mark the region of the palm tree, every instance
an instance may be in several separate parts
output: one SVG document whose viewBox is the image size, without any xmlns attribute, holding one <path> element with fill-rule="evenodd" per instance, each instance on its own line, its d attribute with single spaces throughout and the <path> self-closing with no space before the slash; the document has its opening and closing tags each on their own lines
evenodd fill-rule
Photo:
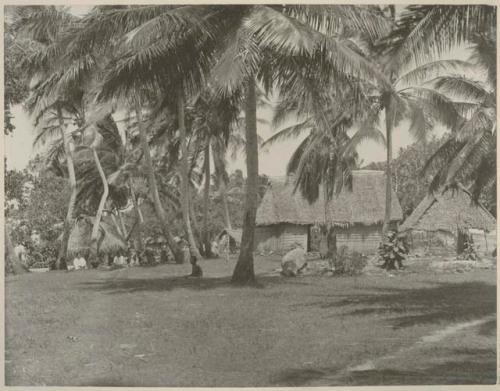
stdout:
<svg viewBox="0 0 500 391">
<path fill-rule="evenodd" d="M 98 152 L 102 151 L 106 154 L 118 155 L 123 154 L 121 141 L 116 124 L 113 119 L 110 113 L 105 111 L 105 113 L 99 112 L 91 114 L 83 130 L 82 128 L 84 142 L 77 150 L 80 154 L 90 151 L 91 157 L 79 156 L 82 159 L 93 160 L 98 173 L 99 178 L 102 184 L 102 193 L 100 197 L 95 217 L 91 234 L 91 249 L 93 258 L 98 256 L 98 242 L 100 226 L 104 210 L 110 191 L 110 187 L 108 182 L 108 178 L 101 162 L 101 158 Z M 95 187 L 95 179 L 92 177 L 93 195 L 97 194 Z M 80 195 L 82 190 L 80 185 Z M 116 170 L 113 174 L 117 175 Z M 122 231 L 119 228 L 118 232 Z"/>
<path fill-rule="evenodd" d="M 26 35 L 35 43 L 33 52 L 28 53 L 23 63 L 23 67 L 36 83 L 32 89 L 26 105 L 31 114 L 35 116 L 35 125 L 38 125 L 40 119 L 54 110 L 57 120 L 56 128 L 63 140 L 64 150 L 68 173 L 68 178 L 71 191 L 67 214 L 64 224 L 62 241 L 56 264 L 56 268 L 65 268 L 67 255 L 67 244 L 72 223 L 76 198 L 76 181 L 73 158 L 74 145 L 66 130 L 67 122 L 64 116 L 65 111 L 74 117 L 73 121 L 81 123 L 83 104 L 83 93 L 80 87 L 72 83 L 71 88 L 66 84 L 68 72 L 74 71 L 75 63 L 65 64 L 66 69 L 61 70 L 61 64 L 56 62 L 59 54 L 64 53 L 67 43 L 64 35 L 72 29 L 77 22 L 76 18 L 63 9 L 51 6 L 16 7 L 15 28 L 20 32 Z M 46 132 L 42 131 L 37 138 L 43 137 Z"/>
<path fill-rule="evenodd" d="M 99 39 L 100 44 L 108 44 L 110 36 L 122 40 L 124 35 L 133 31 L 134 35 L 130 42 L 130 48 L 124 52 L 119 52 L 119 58 L 110 67 L 102 88 L 101 99 L 115 95 L 124 96 L 123 92 L 133 90 L 137 91 L 140 86 L 154 85 L 155 87 L 168 85 L 168 91 L 176 91 L 175 105 L 181 142 L 182 176 L 182 188 L 185 193 L 182 199 L 182 209 L 185 228 L 192 253 L 198 254 L 189 217 L 189 193 L 188 163 L 185 118 L 185 94 L 193 89 L 193 85 L 199 84 L 201 74 L 197 68 L 203 60 L 205 49 L 199 51 L 194 37 L 199 36 L 206 40 L 200 32 L 200 26 L 195 26 L 196 14 L 207 7 L 175 6 L 146 6 L 103 10 L 98 8 L 87 19 L 87 24 L 78 38 L 80 44 Z M 144 155 L 150 171 L 148 176 L 156 210 L 162 222 L 164 233 L 174 254 L 180 259 L 180 251 L 167 227 L 166 216 L 160 201 L 149 153 L 145 133 L 142 129 L 141 137 Z M 135 109 L 140 129 L 143 127 L 140 104 L 136 100 Z M 152 27 L 165 33 L 160 41 L 152 35 Z M 166 63 L 162 58 L 170 58 Z M 172 58 L 178 60 L 173 63 Z M 164 66 L 170 62 L 171 66 Z"/>
<path fill-rule="evenodd" d="M 367 62 L 333 35 L 347 24 L 368 30 L 374 35 L 386 28 L 385 22 L 370 7 L 340 6 L 313 7 L 309 6 L 252 6 L 155 6 L 115 9 L 99 13 L 89 24 L 93 32 L 85 35 L 84 42 L 107 41 L 113 36 L 127 34 L 129 52 L 117 61 L 112 77 L 107 84 L 123 92 L 131 89 L 131 85 L 138 84 L 156 89 L 160 86 L 170 86 L 165 90 L 176 91 L 178 115 L 182 113 L 183 101 L 202 84 L 214 61 L 218 63 L 213 79 L 227 95 L 240 90 L 244 101 L 246 128 L 248 175 L 247 198 L 242 249 L 233 277 L 234 282 L 253 282 L 253 236 L 255 220 L 258 168 L 256 122 L 256 78 L 262 81 L 267 90 L 274 84 L 279 85 L 278 75 L 282 79 L 294 77 L 286 72 L 286 64 L 294 57 L 305 59 L 313 52 L 325 54 L 325 61 L 331 64 L 337 74 L 356 73 L 375 74 Z"/>
<path fill-rule="evenodd" d="M 220 58 L 216 74 L 230 92 L 240 88 L 244 97 L 247 179 L 243 232 L 240 254 L 231 280 L 236 283 L 246 283 L 254 281 L 253 262 L 253 243 L 257 203 L 258 169 L 256 118 L 256 80 L 260 80 L 267 91 L 274 87 L 283 91 L 292 84 L 300 73 L 296 72 L 297 64 L 301 65 L 302 72 L 307 72 L 309 67 L 318 60 L 332 71 L 332 75 L 365 74 L 376 78 L 376 73 L 365 60 L 334 35 L 350 23 L 363 30 L 369 30 L 374 36 L 385 28 L 384 22 L 368 8 L 347 6 L 290 6 L 254 6 L 248 10 L 248 15 L 239 28 L 235 30 L 226 51 Z"/>
<path fill-rule="evenodd" d="M 432 87 L 418 87 L 406 86 L 401 89 L 402 84 L 421 83 L 437 72 L 450 71 L 465 64 L 459 61 L 435 60 L 443 54 L 450 51 L 455 46 L 463 44 L 478 32 L 486 30 L 492 32 L 496 26 L 496 15 L 494 7 L 478 5 L 450 6 L 446 5 L 438 6 L 419 5 L 409 7 L 399 20 L 395 21 L 395 13 L 391 13 L 395 24 L 392 31 L 382 42 L 378 49 L 378 60 L 383 66 L 390 79 L 390 88 L 381 89 L 380 99 L 381 107 L 385 114 L 387 149 L 386 169 L 387 173 L 386 190 L 386 203 L 384 225 L 384 232 L 388 231 L 391 213 L 391 187 L 392 133 L 394 128 L 405 115 L 410 115 L 411 125 L 410 130 L 422 136 L 422 132 L 430 129 L 433 122 L 428 120 L 433 117 L 453 129 L 462 121 L 459 110 L 448 97 Z"/>
<path fill-rule="evenodd" d="M 448 52 L 455 47 L 471 42 L 477 34 L 483 33 L 496 35 L 496 7 L 488 5 L 470 4 L 466 5 L 416 5 L 408 6 L 406 12 L 403 13 L 391 35 L 394 40 L 392 50 L 396 57 L 395 61 L 400 64 L 404 64 L 413 61 L 418 65 L 430 61 L 436 57 Z"/>
<path fill-rule="evenodd" d="M 490 185 L 496 182 L 496 40 L 494 35 L 479 34 L 470 38 L 472 43 L 472 54 L 469 60 L 470 64 L 467 72 L 436 77 L 433 81 L 436 89 L 449 96 L 453 101 L 463 118 L 452 132 L 451 136 L 426 163 L 423 172 L 427 174 L 434 172 L 434 177 L 429 190 L 433 191 L 442 186 L 446 188 L 455 184 L 460 181 L 465 181 L 471 183 L 473 200 L 477 201 L 482 191 Z M 473 79 L 471 70 L 475 70 L 476 74 L 486 73 L 486 80 Z M 471 76 L 463 76 L 467 73 Z"/>
</svg>

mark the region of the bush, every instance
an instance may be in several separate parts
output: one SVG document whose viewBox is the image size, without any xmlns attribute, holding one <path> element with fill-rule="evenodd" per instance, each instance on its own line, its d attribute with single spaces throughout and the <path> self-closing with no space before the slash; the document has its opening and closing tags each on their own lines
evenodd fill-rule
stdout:
<svg viewBox="0 0 500 391">
<path fill-rule="evenodd" d="M 399 235 L 393 231 L 389 231 L 386 237 L 383 241 L 379 246 L 379 256 L 384 262 L 382 267 L 388 270 L 392 270 L 396 268 L 396 263 L 398 264 L 398 268 L 402 268 L 403 264 L 402 262 L 406 257 L 408 253 L 408 248 L 405 242 L 405 236 Z"/>
<path fill-rule="evenodd" d="M 477 260 L 478 258 L 477 252 L 471 236 L 469 235 L 464 242 L 464 247 L 462 253 L 460 253 L 457 257 L 458 260 Z"/>
<path fill-rule="evenodd" d="M 343 246 L 338 250 L 337 254 L 332 257 L 332 262 L 335 274 L 350 275 L 357 275 L 361 273 L 364 268 L 367 264 L 367 260 L 366 256 L 355 251 L 349 253 L 347 246 Z"/>
</svg>

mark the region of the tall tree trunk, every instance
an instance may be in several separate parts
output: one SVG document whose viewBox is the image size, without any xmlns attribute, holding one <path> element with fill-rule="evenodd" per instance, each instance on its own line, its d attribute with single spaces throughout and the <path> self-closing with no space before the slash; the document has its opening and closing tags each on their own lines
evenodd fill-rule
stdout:
<svg viewBox="0 0 500 391">
<path fill-rule="evenodd" d="M 181 200 L 182 214 L 184 222 L 184 226 L 188 241 L 190 253 L 199 259 L 201 256 L 198 250 L 191 225 L 189 209 L 190 198 L 189 195 L 189 167 L 187 143 L 187 138 L 185 122 L 184 99 L 182 89 L 178 92 L 177 101 L 177 106 L 178 123 L 181 147 L 181 187 L 182 190 L 181 195 Z"/>
<path fill-rule="evenodd" d="M 98 154 L 94 147 L 90 149 L 92 149 L 93 157 L 103 185 L 103 191 L 94 221 L 91 236 L 91 253 L 97 262 L 98 252 L 98 242 L 99 230 L 103 212 L 105 205 L 109 192 L 109 188 L 106 176 L 101 164 Z"/>
<path fill-rule="evenodd" d="M 181 249 L 175 241 L 173 235 L 171 234 L 167 220 L 167 216 L 160 199 L 152 161 L 148 142 L 146 132 L 143 126 L 141 109 L 138 99 L 135 103 L 135 108 L 139 132 L 142 151 L 144 156 L 146 165 L 149 189 L 150 189 L 156 214 L 160 222 L 162 232 L 173 255 L 177 263 L 182 263 L 184 258 Z"/>
<path fill-rule="evenodd" d="M 245 209 L 243 221 L 243 228 L 240 252 L 238 260 L 232 276 L 232 282 L 239 284 L 252 283 L 255 279 L 253 257 L 254 236 L 258 194 L 258 148 L 256 118 L 256 92 L 255 79 L 252 77 L 247 79 L 246 83 L 245 102 L 245 124 L 246 146 L 246 157 L 247 173 L 246 192 Z"/>
<path fill-rule="evenodd" d="M 117 209 L 117 213 L 120 226 L 121 228 L 122 233 L 123 231 L 123 236 L 125 237 L 127 236 L 127 232 L 126 227 L 124 222 L 122 213 L 121 213 L 120 209 Z"/>
<path fill-rule="evenodd" d="M 386 168 L 386 186 L 385 211 L 384 222 L 382 231 L 384 235 L 389 231 L 391 219 L 392 193 L 392 166 L 391 168 L 392 160 L 392 136 L 393 116 L 394 114 L 392 109 L 390 93 L 386 93 L 386 95 L 384 98 L 386 130 L 386 147 L 387 151 Z"/>
<path fill-rule="evenodd" d="M 211 250 L 211 245 L 209 233 L 209 208 L 210 186 L 210 174 L 211 176 L 210 167 L 210 143 L 209 138 L 205 147 L 204 156 L 204 173 L 205 177 L 204 192 L 204 210 L 203 233 L 203 239 L 205 254 L 206 258 L 210 258 L 213 256 Z"/>
<path fill-rule="evenodd" d="M 60 269 L 67 270 L 67 261 L 68 243 L 73 221 L 73 216 L 76 202 L 77 190 L 77 186 L 73 158 L 73 154 L 71 150 L 70 141 L 68 136 L 65 131 L 64 121 L 61 108 L 58 105 L 57 109 L 57 113 L 60 130 L 63 140 L 64 147 L 69 177 L 69 182 L 71 193 L 66 216 L 63 227 L 63 232 L 61 244 L 56 262 L 56 269 Z"/>
<path fill-rule="evenodd" d="M 202 239 L 199 226 L 198 227 L 196 215 L 193 202 L 190 202 L 189 205 L 190 220 L 192 224 L 193 233 L 195 238 L 195 242 L 197 243 L 197 248 L 201 248 Z"/>
<path fill-rule="evenodd" d="M 232 229 L 232 227 L 228 204 L 226 191 L 227 189 L 225 174 L 226 173 L 225 164 L 225 151 L 221 147 L 218 140 L 212 144 L 213 148 L 213 159 L 215 168 L 215 172 L 218 178 L 219 192 L 222 202 L 225 228 Z"/>
<path fill-rule="evenodd" d="M 138 204 L 131 179 L 129 179 L 129 185 L 133 204 L 136 215 L 137 220 L 137 224 L 135 228 L 135 238 L 134 243 L 137 254 L 140 256 L 142 252 L 144 247 L 142 241 L 142 225 L 144 222 L 143 217 Z"/>
<path fill-rule="evenodd" d="M 219 192 L 221 197 L 223 208 L 225 227 L 231 230 L 232 230 L 231 218 L 229 210 L 229 207 L 227 199 L 226 189 L 226 185 L 225 183 L 221 183 Z"/>
<path fill-rule="evenodd" d="M 5 255 L 6 255 L 5 259 L 6 263 L 8 261 L 11 267 L 12 273 L 16 275 L 25 273 L 29 272 L 28 268 L 21 262 L 16 253 L 13 245 L 10 238 L 10 233 L 7 225 L 4 225 L 5 241 Z"/>
<path fill-rule="evenodd" d="M 114 213 L 111 213 L 111 219 L 114 225 L 114 226 L 121 237 L 124 238 L 127 236 L 126 231 L 122 229 L 121 225 L 119 224 Z"/>
</svg>

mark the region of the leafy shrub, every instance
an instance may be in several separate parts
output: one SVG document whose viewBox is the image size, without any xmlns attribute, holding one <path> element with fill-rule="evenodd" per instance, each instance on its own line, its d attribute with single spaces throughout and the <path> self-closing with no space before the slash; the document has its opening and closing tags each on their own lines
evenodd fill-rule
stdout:
<svg viewBox="0 0 500 391">
<path fill-rule="evenodd" d="M 350 253 L 346 246 L 342 246 L 338 251 L 336 255 L 333 255 L 332 260 L 332 265 L 334 269 L 335 274 L 350 275 L 357 275 L 361 273 L 364 268 L 367 264 L 367 260 L 366 256 L 362 254 L 355 251 Z"/>
<path fill-rule="evenodd" d="M 389 231 L 387 235 L 384 239 L 380 244 L 378 250 L 379 256 L 384 262 L 382 268 L 389 270 L 395 269 L 397 262 L 398 268 L 403 268 L 403 261 L 408 253 L 408 248 L 405 242 L 405 236 L 399 235 L 393 231 Z"/>
<path fill-rule="evenodd" d="M 457 256 L 457 259 L 462 260 L 477 260 L 478 258 L 477 252 L 471 236 L 468 236 L 464 242 L 464 247 L 462 253 Z"/>
</svg>

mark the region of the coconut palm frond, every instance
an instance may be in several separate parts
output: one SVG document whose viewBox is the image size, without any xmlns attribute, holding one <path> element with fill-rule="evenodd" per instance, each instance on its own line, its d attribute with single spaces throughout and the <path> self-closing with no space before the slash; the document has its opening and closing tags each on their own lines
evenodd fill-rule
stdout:
<svg viewBox="0 0 500 391">
<path fill-rule="evenodd" d="M 472 80 L 467 77 L 459 75 L 453 75 L 451 76 L 440 76 L 432 80 L 435 84 L 435 88 L 441 92 L 453 94 L 463 99 L 478 101 L 484 100 L 490 93 L 481 82 Z"/>
<path fill-rule="evenodd" d="M 478 31 L 494 31 L 496 24 L 496 7 L 485 5 L 437 5 L 428 8 L 425 14 L 412 30 L 401 47 L 398 55 L 406 60 L 399 63 L 408 62 L 411 58 L 419 64 L 424 63 L 437 54 L 439 56 L 456 46 L 460 45 L 470 38 Z"/>
<path fill-rule="evenodd" d="M 280 130 L 263 142 L 262 147 L 271 145 L 276 142 L 282 140 L 286 138 L 295 138 L 300 136 L 304 132 L 312 130 L 313 126 L 312 122 L 310 118 L 296 124 L 285 128 Z"/>
<path fill-rule="evenodd" d="M 410 101 L 416 102 L 415 104 L 420 105 L 423 109 L 425 114 L 440 122 L 451 129 L 456 129 L 457 125 L 461 123 L 462 119 L 457 110 L 452 100 L 445 95 L 433 89 L 424 87 L 411 87 L 406 91 L 401 93 L 401 95 L 406 97 Z"/>
<path fill-rule="evenodd" d="M 304 5 L 289 5 L 285 6 L 283 12 L 302 21 L 313 28 L 319 31 L 323 31 L 330 35 L 337 35 L 343 32 L 347 28 L 368 36 L 373 40 L 384 36 L 388 34 L 390 30 L 390 23 L 375 7 L 367 6 L 343 5 L 339 4 L 333 5 Z"/>
<path fill-rule="evenodd" d="M 437 77 L 443 72 L 447 73 L 452 70 L 454 71 L 458 69 L 466 71 L 471 69 L 473 66 L 470 62 L 459 60 L 436 60 L 416 67 L 403 74 L 393 84 L 402 86 L 402 87 L 410 85 L 420 84 L 427 81 L 432 78 Z"/>
</svg>

